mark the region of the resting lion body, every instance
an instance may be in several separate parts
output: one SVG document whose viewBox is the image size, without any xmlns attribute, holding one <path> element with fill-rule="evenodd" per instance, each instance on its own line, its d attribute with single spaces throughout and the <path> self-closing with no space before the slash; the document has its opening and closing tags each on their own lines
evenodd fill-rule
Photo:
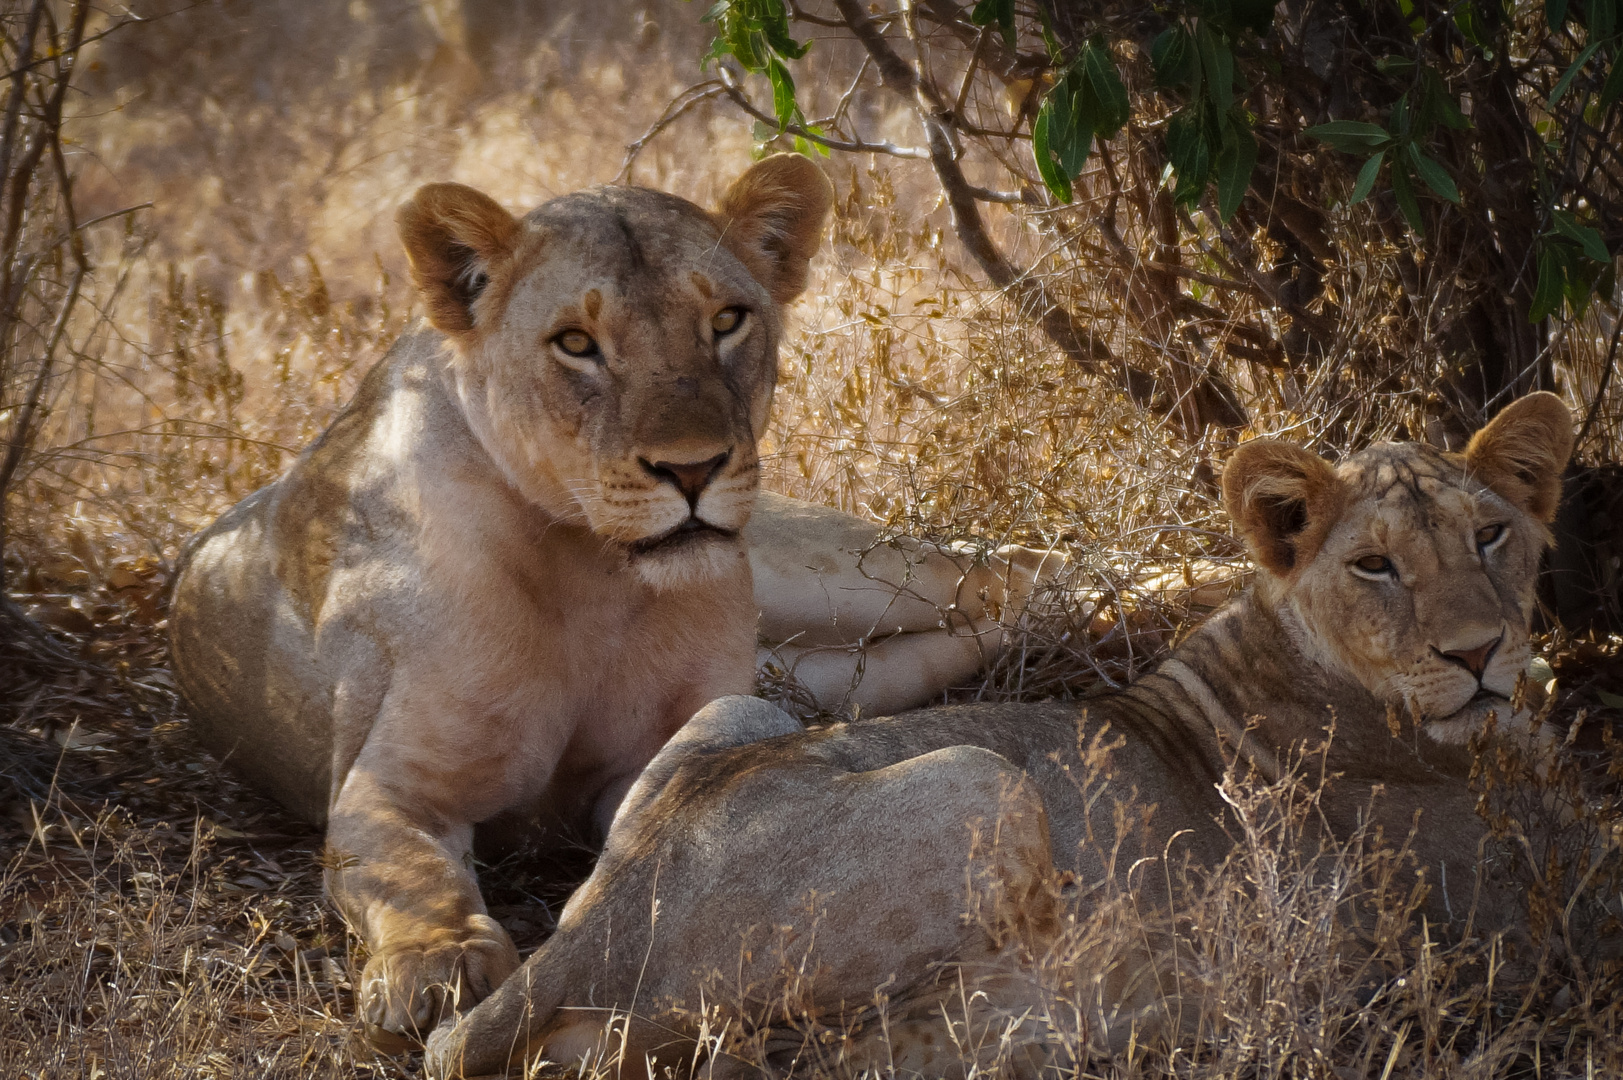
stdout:
<svg viewBox="0 0 1623 1080">
<path fill-rule="evenodd" d="M 1159 860 L 1214 866 L 1230 852 L 1230 812 L 1216 786 L 1231 761 L 1274 780 L 1311 748 L 1324 747 L 1327 784 L 1315 801 L 1323 839 L 1344 840 L 1371 824 L 1410 847 L 1432 888 L 1423 909 L 1436 933 L 1474 917 L 1480 926 L 1510 926 L 1517 909 L 1501 867 L 1479 860 L 1486 828 L 1477 815 L 1467 738 L 1486 729 L 1531 735 L 1532 716 L 1510 703 L 1527 661 L 1535 576 L 1571 442 L 1570 415 L 1552 394 L 1517 401 L 1457 456 L 1410 444 L 1375 446 L 1334 466 L 1303 450 L 1264 440 L 1242 445 L 1224 473 L 1225 503 L 1259 568 L 1253 586 L 1191 634 L 1158 669 L 1122 692 L 1071 703 L 952 706 L 804 732 L 765 702 L 735 697 L 709 705 L 652 761 L 619 810 L 597 869 L 564 909 L 557 933 L 492 997 L 430 1041 L 428 1065 L 433 1076 L 493 1074 L 520 1060 L 571 1061 L 604 1046 L 605 1016 L 622 1016 L 610 1048 L 677 1067 L 694 1060 L 698 1030 L 660 1011 L 672 1001 L 695 1007 L 707 974 L 722 972 L 722 986 L 771 990 L 784 955 L 765 946 L 782 927 L 797 927 L 804 969 L 818 973 L 800 1020 L 803 1026 L 871 1001 L 880 984 L 902 1018 L 910 1001 L 933 1001 L 943 964 L 975 972 L 1001 944 L 964 914 L 973 835 L 992 848 L 991 885 L 1026 904 L 1037 937 L 1045 933 L 1041 883 L 1057 869 L 1074 872 L 1083 892 L 1114 877 L 1153 907 L 1166 879 Z M 848 1064 L 942 1076 L 964 1068 L 938 1027 L 935 1051 L 894 1025 L 887 1044 Z M 1089 1023 L 1105 1046 L 1126 1036 L 1147 987 L 1129 973 Z M 1152 812 L 1147 828 L 1118 831 L 1111 804 L 1129 796 Z M 1034 1005 L 1016 977 L 986 991 L 1013 1016 Z M 1082 782 L 1097 768 L 1105 786 Z M 712 1061 L 712 1076 L 737 1065 Z"/>
<path fill-rule="evenodd" d="M 282 479 L 249 497 L 195 539 L 179 569 L 171 616 L 174 666 L 200 740 L 303 818 L 328 826 L 328 890 L 369 947 L 360 1009 L 375 1040 L 388 1047 L 431 1026 L 448 999 L 477 1000 L 518 964 L 512 941 L 486 912 L 469 861 L 474 832 L 602 831 L 637 773 L 672 734 L 707 701 L 753 689 L 758 621 L 809 682 L 870 709 L 905 706 L 974 671 L 996 643 L 987 599 L 1029 593 L 1038 568 L 1023 551 L 977 563 L 916 542 L 876 546 L 879 531 L 838 513 L 769 495 L 757 516 L 758 449 L 775 382 L 781 308 L 801 291 L 832 200 L 827 179 L 807 160 L 781 155 L 753 166 L 729 188 L 715 213 L 661 192 L 615 187 L 561 197 L 518 220 L 477 191 L 451 184 L 425 186 L 399 214 L 400 230 L 431 326 L 402 338 L 368 375 L 344 412 Z M 958 599 L 956 635 L 939 632 L 944 611 Z M 867 665 L 848 646 L 883 637 Z"/>
</svg>

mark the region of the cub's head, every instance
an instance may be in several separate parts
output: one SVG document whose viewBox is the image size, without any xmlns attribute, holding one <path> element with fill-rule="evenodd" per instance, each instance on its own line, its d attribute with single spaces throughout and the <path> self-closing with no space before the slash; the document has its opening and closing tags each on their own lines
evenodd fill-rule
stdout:
<svg viewBox="0 0 1623 1080">
<path fill-rule="evenodd" d="M 805 157 L 782 155 L 762 160 L 736 179 L 712 213 L 674 196 L 637 188 L 602 188 L 560 197 L 517 219 L 485 195 L 459 184 L 422 187 L 396 218 L 429 321 L 451 341 L 454 383 L 471 428 L 512 485 L 556 519 L 580 524 L 622 549 L 644 579 L 661 588 L 700 582 L 736 568 L 758 483 L 757 440 L 763 431 L 775 382 L 782 307 L 801 293 L 832 202 L 832 187 Z"/>
<path fill-rule="evenodd" d="M 1502 723 L 1512 722 L 1509 698 L 1530 657 L 1529 630 L 1537 571 L 1560 496 L 1560 478 L 1573 444 L 1571 413 L 1553 394 L 1537 393 L 1514 402 L 1473 438 L 1463 455 L 1444 453 L 1419 444 L 1378 444 L 1335 466 L 1300 448 L 1266 439 L 1241 445 L 1224 471 L 1223 488 L 1228 511 L 1259 567 L 1258 598 L 1281 613 L 1306 653 L 1332 670 L 1353 677 L 1384 703 L 1413 713 L 1433 739 L 1462 743 L 1492 709 Z"/>
</svg>

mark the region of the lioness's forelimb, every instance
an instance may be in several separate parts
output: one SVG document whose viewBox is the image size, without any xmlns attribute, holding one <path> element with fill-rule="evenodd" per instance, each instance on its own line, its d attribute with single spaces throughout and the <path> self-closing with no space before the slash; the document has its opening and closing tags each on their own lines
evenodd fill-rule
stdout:
<svg viewBox="0 0 1623 1080">
<path fill-rule="evenodd" d="M 485 996 L 519 965 L 517 952 L 507 933 L 489 916 L 470 867 L 473 824 L 453 821 L 421 805 L 412 805 L 368 768 L 351 769 L 329 819 L 326 883 L 329 894 L 372 951 L 359 985 L 360 1013 L 370 1030 L 420 1038 L 460 999 L 477 1000 Z"/>
<path fill-rule="evenodd" d="M 1006 643 L 1009 628 L 1021 620 L 1034 594 L 1060 580 L 1069 564 L 1064 552 L 1007 545 L 980 553 L 902 536 L 886 536 L 878 526 L 838 511 L 764 492 L 747 531 L 756 602 L 760 608 L 758 666 L 778 664 L 826 710 L 855 705 L 865 715 L 883 715 L 926 704 L 944 688 L 969 682 L 993 660 Z"/>
</svg>

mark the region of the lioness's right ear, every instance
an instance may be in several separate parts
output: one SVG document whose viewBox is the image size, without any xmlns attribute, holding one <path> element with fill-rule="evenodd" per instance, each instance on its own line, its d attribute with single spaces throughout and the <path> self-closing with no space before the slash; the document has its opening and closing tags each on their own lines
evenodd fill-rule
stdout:
<svg viewBox="0 0 1623 1080">
<path fill-rule="evenodd" d="M 1546 524 L 1553 520 L 1560 501 L 1563 473 L 1574 444 L 1572 413 L 1557 395 L 1546 392 L 1536 392 L 1512 402 L 1471 439 L 1465 452 L 1466 465 L 1495 491 Z"/>
<path fill-rule="evenodd" d="M 1296 446 L 1262 438 L 1240 445 L 1225 467 L 1222 483 L 1225 504 L 1232 521 L 1257 563 L 1279 576 L 1287 576 L 1311 560 L 1344 509 L 1346 488 L 1327 460 Z"/>
<path fill-rule="evenodd" d="M 722 244 L 738 257 L 779 304 L 788 304 L 804 290 L 810 259 L 818 248 L 833 200 L 833 187 L 818 166 L 799 154 L 783 153 L 768 157 L 750 167 L 727 190 L 716 209 Z"/>
<path fill-rule="evenodd" d="M 490 282 L 492 273 L 510 257 L 519 226 L 517 220 L 491 198 L 463 184 L 439 183 L 424 186 L 397 212 L 396 222 L 410 265 L 412 278 L 423 297 L 431 325 L 452 336 L 464 335 L 474 327 L 473 306 Z"/>
</svg>

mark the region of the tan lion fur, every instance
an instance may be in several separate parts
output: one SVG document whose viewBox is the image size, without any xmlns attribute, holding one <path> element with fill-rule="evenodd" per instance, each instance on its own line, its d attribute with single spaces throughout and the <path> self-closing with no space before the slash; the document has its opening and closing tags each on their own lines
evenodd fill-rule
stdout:
<svg viewBox="0 0 1623 1080">
<path fill-rule="evenodd" d="M 1528 733 L 1531 718 L 1508 701 L 1528 658 L 1535 575 L 1572 433 L 1564 405 L 1542 393 L 1512 404 L 1459 456 L 1412 444 L 1374 446 L 1334 466 L 1270 440 L 1242 445 L 1224 477 L 1228 511 L 1260 567 L 1253 588 L 1212 616 L 1155 671 L 1123 692 L 1070 703 L 945 707 L 807 732 L 758 699 L 731 698 L 708 705 L 650 764 L 618 812 L 597 869 L 566 906 L 557 933 L 482 1005 L 431 1037 L 426 1067 L 433 1077 L 494 1074 L 521 1060 L 571 1061 L 604 1045 L 609 1017 L 632 1015 L 613 1040 L 637 1076 L 646 1057 L 679 1070 L 694 1060 L 698 1032 L 689 1021 L 704 974 L 720 970 L 740 986 L 767 985 L 779 957 L 753 943 L 764 928 L 793 928 L 805 945 L 809 901 L 823 908 L 803 967 L 818 974 L 809 1013 L 836 1017 L 883 986 L 900 1015 L 910 1000 L 933 1001 L 941 964 L 978 965 L 1001 946 L 963 916 L 973 834 L 1007 823 L 993 884 L 1016 895 L 1059 866 L 1085 885 L 1164 858 L 1214 866 L 1231 848 L 1217 784 L 1234 755 L 1271 781 L 1308 747 L 1323 747 L 1326 777 L 1313 820 L 1334 840 L 1371 827 L 1405 838 L 1432 888 L 1423 909 L 1435 935 L 1460 930 L 1460 919 L 1507 927 L 1518 916 L 1501 867 L 1478 859 L 1487 828 L 1477 815 L 1465 734 L 1483 731 L 1491 712 L 1502 734 Z M 1079 747 L 1111 743 L 1104 781 L 1153 809 L 1146 834 L 1118 832 L 1110 814 L 1090 808 Z M 963 1070 L 961 1058 L 940 1059 L 901 1027 L 887 1046 L 849 1063 L 941 1076 Z M 1019 978 L 987 991 L 1021 1014 Z M 1108 1047 L 1125 1035 L 1100 1018 L 1095 1037 Z M 740 1062 L 714 1061 L 713 1076 L 747 1071 Z M 1358 564 L 1377 555 L 1391 563 L 1391 575 Z M 1133 879 L 1153 893 L 1160 870 Z M 688 1014 L 661 1012 L 681 1001 Z"/>
<path fill-rule="evenodd" d="M 172 612 L 174 665 L 201 740 L 305 818 L 327 824 L 329 891 L 372 953 L 358 984 L 360 1012 L 379 1041 L 430 1027 L 448 996 L 476 1000 L 518 965 L 512 941 L 487 914 L 469 863 L 474 827 L 535 822 L 585 833 L 606 826 L 626 788 L 666 739 L 706 701 L 753 688 L 756 611 L 744 537 L 758 487 L 757 449 L 775 383 L 781 305 L 798 293 L 832 202 L 830 183 L 807 159 L 780 155 L 754 165 L 732 186 L 714 215 L 675 196 L 628 187 L 565 195 L 518 219 L 484 195 L 456 184 L 427 185 L 398 214 L 400 232 L 433 329 L 405 336 L 367 377 L 347 409 L 280 481 L 250 496 L 195 540 L 178 575 Z M 567 331 L 591 336 L 596 353 L 570 356 L 560 343 Z M 716 332 L 711 320 L 728 307 L 745 312 L 736 330 Z"/>
<path fill-rule="evenodd" d="M 518 962 L 506 934 L 487 915 L 467 863 L 473 831 L 502 836 L 538 823 L 586 835 L 604 827 L 631 779 L 673 731 L 707 700 L 751 689 L 758 616 L 762 658 L 786 664 L 824 707 L 883 712 L 917 705 L 975 674 L 1002 641 L 1000 622 L 1066 563 L 1062 555 L 1007 546 L 982 559 L 900 537 L 826 507 L 758 494 L 755 448 L 774 380 L 780 306 L 800 292 L 831 201 L 827 182 L 806 159 L 786 155 L 761 161 L 728 189 L 714 215 L 659 192 L 615 188 L 563 197 L 518 220 L 485 195 L 458 184 L 425 185 L 398 214 L 400 233 L 433 330 L 406 336 L 365 379 L 350 405 L 282 480 L 250 496 L 197 538 L 182 562 L 172 616 L 175 668 L 201 740 L 306 820 L 329 823 L 330 891 L 372 950 L 360 1001 L 373 1040 L 389 1048 L 432 1022 L 448 993 L 476 1001 Z M 727 455 L 693 506 L 649 464 L 702 462 Z M 677 536 L 673 551 L 640 549 L 692 515 L 737 535 Z M 553 342 L 563 327 L 589 332 L 602 346 L 601 360 L 560 355 Z M 714 312 L 739 303 L 749 310 L 741 329 L 713 343 L 707 324 Z"/>
</svg>

